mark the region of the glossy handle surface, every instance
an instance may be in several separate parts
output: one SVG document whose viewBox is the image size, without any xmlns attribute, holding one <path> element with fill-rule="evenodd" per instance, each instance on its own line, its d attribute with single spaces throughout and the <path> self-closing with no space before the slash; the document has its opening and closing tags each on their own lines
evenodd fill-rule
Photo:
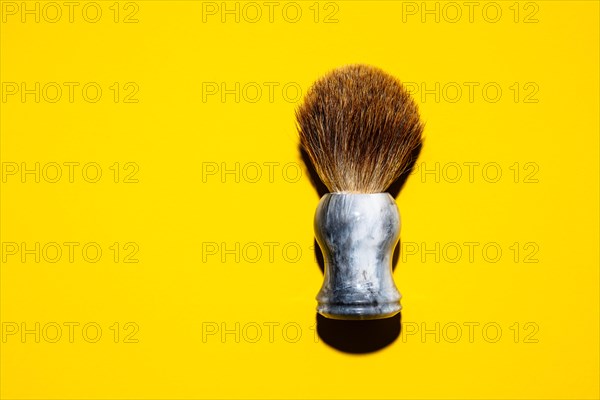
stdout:
<svg viewBox="0 0 600 400">
<path fill-rule="evenodd" d="M 317 296 L 318 305 L 317 311 L 328 318 L 341 319 L 370 319 L 387 318 L 400 312 L 400 295 L 394 283 L 392 273 L 392 256 L 394 248 L 398 241 L 400 229 L 400 215 L 394 199 L 387 193 L 367 194 L 339 193 L 332 193 L 324 195 L 319 203 L 315 216 L 315 234 L 325 260 L 325 274 L 323 286 Z"/>
</svg>

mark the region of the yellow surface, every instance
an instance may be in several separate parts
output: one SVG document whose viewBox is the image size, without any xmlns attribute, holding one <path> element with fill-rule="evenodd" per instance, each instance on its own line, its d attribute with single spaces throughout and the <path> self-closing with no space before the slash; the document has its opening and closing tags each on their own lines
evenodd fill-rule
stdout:
<svg viewBox="0 0 600 400">
<path fill-rule="evenodd" d="M 226 2 L 164 1 L 51 3 L 2 1 L 1 46 L 1 242 L 1 396 L 8 399 L 133 398 L 562 398 L 599 398 L 598 152 L 599 6 L 597 1 L 479 2 Z M 330 69 L 353 61 L 374 64 L 401 78 L 413 92 L 426 122 L 426 142 L 416 170 L 397 199 L 403 219 L 402 251 L 394 277 L 403 296 L 403 333 L 393 343 L 375 353 L 355 354 L 339 350 L 315 334 L 315 297 L 323 278 L 314 256 L 312 218 L 318 199 L 298 152 L 294 110 L 310 83 Z"/>
</svg>

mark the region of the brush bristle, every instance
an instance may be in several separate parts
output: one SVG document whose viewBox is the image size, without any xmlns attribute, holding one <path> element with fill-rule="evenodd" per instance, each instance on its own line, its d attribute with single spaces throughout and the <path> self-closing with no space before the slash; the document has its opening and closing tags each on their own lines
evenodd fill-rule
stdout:
<svg viewBox="0 0 600 400">
<path fill-rule="evenodd" d="M 323 183 L 333 192 L 376 193 L 384 192 L 392 183 L 412 165 L 415 150 L 421 146 L 423 125 L 420 120 L 417 106 L 400 82 L 380 69 L 365 65 L 350 65 L 336 69 L 314 83 L 307 93 L 303 103 L 296 112 L 301 145 L 307 153 Z"/>
</svg>

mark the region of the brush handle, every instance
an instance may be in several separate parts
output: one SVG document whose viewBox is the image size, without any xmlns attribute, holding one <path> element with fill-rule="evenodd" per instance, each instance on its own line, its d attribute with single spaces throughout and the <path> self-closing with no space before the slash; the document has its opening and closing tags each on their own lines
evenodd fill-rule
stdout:
<svg viewBox="0 0 600 400">
<path fill-rule="evenodd" d="M 331 193 L 323 196 L 319 203 L 315 216 L 315 234 L 325 260 L 325 274 L 323 286 L 317 296 L 318 305 L 317 310 L 323 316 L 336 319 L 377 319 L 390 317 L 400 312 L 400 295 L 394 283 L 392 275 L 392 254 L 399 237 L 400 227 L 400 215 L 394 199 L 387 193 L 365 194 L 341 193 Z"/>
</svg>

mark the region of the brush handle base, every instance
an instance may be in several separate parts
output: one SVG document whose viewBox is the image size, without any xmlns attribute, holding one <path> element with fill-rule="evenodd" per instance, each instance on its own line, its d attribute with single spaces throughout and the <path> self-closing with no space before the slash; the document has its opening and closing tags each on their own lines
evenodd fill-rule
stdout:
<svg viewBox="0 0 600 400">
<path fill-rule="evenodd" d="M 319 303 L 317 309 L 318 313 L 330 319 L 345 320 L 372 320 L 389 318 L 399 313 L 402 308 L 399 301 L 394 301 L 386 304 L 366 304 L 362 305 L 352 304 L 343 304 Z"/>
<path fill-rule="evenodd" d="M 388 318 L 400 312 L 400 295 L 393 281 L 391 261 L 393 250 L 398 241 L 400 229 L 400 215 L 394 199 L 388 193 L 366 194 L 332 193 L 324 196 L 319 203 L 315 216 L 315 232 L 317 241 L 322 250 L 325 263 L 325 272 L 324 283 L 317 297 L 317 312 L 328 318 L 354 320 Z"/>
</svg>

